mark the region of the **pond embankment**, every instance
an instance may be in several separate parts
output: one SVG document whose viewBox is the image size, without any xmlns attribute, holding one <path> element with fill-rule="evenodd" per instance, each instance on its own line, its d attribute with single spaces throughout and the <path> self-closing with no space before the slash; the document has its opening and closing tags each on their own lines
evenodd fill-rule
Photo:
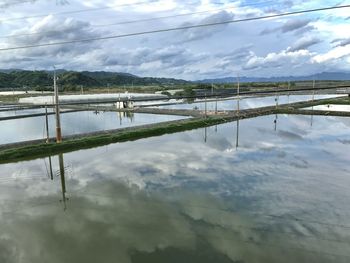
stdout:
<svg viewBox="0 0 350 263">
<path fill-rule="evenodd" d="M 102 131 L 68 136 L 64 137 L 62 143 L 57 144 L 52 137 L 48 144 L 43 140 L 37 140 L 8 144 L 0 146 L 0 163 L 10 162 L 20 160 L 37 158 L 55 154 L 106 145 L 112 143 L 129 141 L 172 133 L 211 126 L 238 120 L 273 114 L 310 114 L 310 110 L 301 110 L 299 109 L 324 104 L 350 104 L 349 97 L 341 97 L 333 99 L 326 99 L 302 102 L 243 110 L 239 111 L 227 111 L 223 114 L 208 114 L 194 110 L 181 110 L 185 116 L 195 116 L 192 118 L 158 123 L 125 128 Z M 341 116 L 349 116 L 349 113 L 341 113 L 342 115 L 338 112 L 332 112 L 325 114 L 318 111 L 313 111 L 313 114 Z M 157 109 L 154 113 L 159 114 L 163 109 Z M 165 110 L 165 114 L 169 114 L 169 110 Z"/>
</svg>

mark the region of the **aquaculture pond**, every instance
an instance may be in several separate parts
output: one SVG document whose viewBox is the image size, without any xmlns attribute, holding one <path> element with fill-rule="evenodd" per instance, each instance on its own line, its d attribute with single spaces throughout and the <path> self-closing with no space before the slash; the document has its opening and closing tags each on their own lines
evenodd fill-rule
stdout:
<svg viewBox="0 0 350 263">
<path fill-rule="evenodd" d="M 272 106 L 278 104 L 285 104 L 304 101 L 309 101 L 313 99 L 322 99 L 338 97 L 342 95 L 292 95 L 283 95 L 281 96 L 277 96 L 255 97 L 242 97 L 240 100 L 240 109 L 258 108 L 259 107 Z M 172 105 L 163 105 L 159 106 L 160 108 L 173 109 L 192 109 L 205 110 L 205 109 L 213 111 L 216 109 L 221 110 L 237 110 L 237 99 L 223 100 L 215 102 L 211 97 L 211 101 L 208 100 L 205 104 L 204 100 L 203 102 L 184 103 Z"/>
<path fill-rule="evenodd" d="M 0 108 L 0 118 L 6 117 L 19 116 L 35 114 L 44 114 L 45 112 L 45 108 L 34 108 L 22 109 L 14 110 L 10 108 Z M 54 111 L 51 108 L 47 110 L 48 112 L 49 113 Z"/>
<path fill-rule="evenodd" d="M 91 111 L 78 111 L 80 112 L 65 113 L 61 114 L 61 123 L 63 136 L 68 135 L 85 133 L 103 130 L 115 129 L 153 123 L 182 119 L 187 118 L 182 116 L 157 115 L 151 114 L 139 114 L 115 112 Z M 46 138 L 46 123 L 45 116 L 38 117 L 24 118 L 0 121 L 1 128 L 0 131 L 0 144 L 12 143 L 22 141 Z M 49 133 L 53 138 L 55 135 L 55 115 L 49 115 Z M 3 112 L 3 114 L 7 113 L 7 116 L 11 116 L 12 112 Z M 29 112 L 26 110 L 20 113 Z"/>
<path fill-rule="evenodd" d="M 341 105 L 333 104 L 330 104 L 326 105 L 319 105 L 312 107 L 304 108 L 310 110 L 312 109 L 314 110 L 331 111 L 337 111 L 350 112 L 350 105 Z"/>
<path fill-rule="evenodd" d="M 121 262 L 201 262 L 297 263 L 350 262 L 350 164 L 350 119 L 335 117 L 318 117 L 277 115 L 233 122 L 208 128 L 121 143 L 34 160 L 0 165 L 0 262 L 52 263 Z"/>
</svg>

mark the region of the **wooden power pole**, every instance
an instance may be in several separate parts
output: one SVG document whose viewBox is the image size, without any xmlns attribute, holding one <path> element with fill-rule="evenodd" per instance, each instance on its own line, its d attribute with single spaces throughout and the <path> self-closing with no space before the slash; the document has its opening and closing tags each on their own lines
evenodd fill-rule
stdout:
<svg viewBox="0 0 350 263">
<path fill-rule="evenodd" d="M 47 106 L 45 106 L 45 120 L 46 126 L 45 124 L 46 128 L 46 143 L 49 143 L 50 141 L 49 130 L 49 126 L 48 113 Z"/>
<path fill-rule="evenodd" d="M 61 144 L 62 140 L 61 125 L 60 121 L 60 117 L 59 100 L 58 89 L 56 81 L 57 80 L 56 75 L 56 71 L 54 68 L 54 87 L 55 99 L 55 103 L 56 121 L 56 142 Z"/>
</svg>

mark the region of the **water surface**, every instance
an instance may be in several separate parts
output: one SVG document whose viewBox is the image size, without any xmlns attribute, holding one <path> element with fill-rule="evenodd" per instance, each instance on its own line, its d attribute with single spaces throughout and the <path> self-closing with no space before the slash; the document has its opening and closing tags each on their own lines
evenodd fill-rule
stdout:
<svg viewBox="0 0 350 263">
<path fill-rule="evenodd" d="M 53 174 L 51 179 L 49 158 L 11 164 L 0 165 L 0 262 L 153 262 L 251 262 L 255 263 L 292 262 L 349 262 L 350 228 L 350 169 L 349 165 L 350 120 L 345 118 L 278 115 L 240 121 L 209 128 L 145 139 L 74 152 L 51 158 Z"/>
<path fill-rule="evenodd" d="M 312 110 L 312 109 L 314 110 L 331 111 L 337 111 L 350 112 L 350 105 L 341 105 L 333 104 L 330 104 L 326 105 L 319 105 L 312 107 L 305 108 L 305 109 Z"/>
<path fill-rule="evenodd" d="M 105 130 L 121 128 L 160 122 L 187 118 L 182 116 L 157 115 L 151 114 L 136 114 L 130 113 L 108 112 L 99 111 L 95 112 L 91 111 L 81 111 L 79 112 L 65 113 L 61 115 L 61 124 L 63 136 Z M 46 126 L 45 116 L 36 117 L 1 121 L 0 122 L 1 127 L 0 132 L 0 144 L 3 144 L 22 141 L 46 138 Z M 55 115 L 49 115 L 49 133 L 53 138 L 55 135 Z M 3 112 L 4 115 L 11 116 L 12 112 Z"/>
<path fill-rule="evenodd" d="M 285 104 L 298 102 L 305 101 L 309 101 L 313 99 L 323 99 L 327 98 L 338 97 L 342 95 L 292 95 L 288 96 L 286 95 L 281 96 L 277 96 L 255 97 L 244 97 L 240 99 L 240 109 L 258 108 L 259 107 L 272 106 L 278 104 Z M 165 105 L 159 106 L 160 108 L 175 109 L 192 109 L 205 110 L 205 106 L 209 110 L 213 111 L 217 108 L 219 110 L 237 110 L 237 99 L 233 99 L 231 100 L 226 100 L 215 102 L 216 101 L 201 102 L 197 102 L 185 104 Z"/>
<path fill-rule="evenodd" d="M 10 107 L 8 110 L 4 110 L 7 108 L 0 108 L 0 117 L 6 117 L 17 116 L 34 114 L 41 113 L 45 113 L 45 109 L 43 108 L 24 109 L 16 110 L 10 110 Z M 52 109 L 48 109 L 48 112 L 53 112 L 53 110 Z"/>
</svg>

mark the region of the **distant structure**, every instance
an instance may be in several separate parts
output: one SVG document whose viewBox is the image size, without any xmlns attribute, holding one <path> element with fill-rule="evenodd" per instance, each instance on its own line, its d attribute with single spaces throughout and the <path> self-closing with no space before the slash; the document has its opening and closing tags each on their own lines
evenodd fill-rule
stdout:
<svg viewBox="0 0 350 263">
<path fill-rule="evenodd" d="M 134 108 L 134 101 L 130 101 L 131 100 L 127 101 L 122 101 L 114 103 L 114 105 L 115 105 L 117 109 L 130 109 Z"/>
<path fill-rule="evenodd" d="M 73 95 L 59 95 L 59 102 L 62 106 L 63 104 L 86 103 L 100 103 L 107 102 L 114 103 L 121 102 L 119 103 L 126 102 L 130 102 L 125 106 L 133 106 L 132 101 L 157 100 L 168 99 L 168 96 L 159 94 L 148 94 L 126 93 L 120 93 L 122 94 L 114 93 L 108 94 L 95 94 Z M 40 105 L 46 105 L 55 104 L 55 99 L 51 96 L 38 96 L 34 97 L 20 98 L 19 103 L 31 104 Z"/>
</svg>

